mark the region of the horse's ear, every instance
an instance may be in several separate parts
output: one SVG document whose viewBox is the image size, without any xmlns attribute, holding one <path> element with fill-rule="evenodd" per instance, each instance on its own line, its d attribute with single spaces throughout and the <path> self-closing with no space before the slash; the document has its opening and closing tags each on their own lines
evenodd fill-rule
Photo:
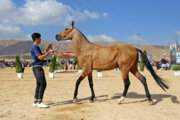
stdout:
<svg viewBox="0 0 180 120">
<path fill-rule="evenodd" d="M 74 21 L 72 21 L 72 25 L 74 28 Z"/>
</svg>

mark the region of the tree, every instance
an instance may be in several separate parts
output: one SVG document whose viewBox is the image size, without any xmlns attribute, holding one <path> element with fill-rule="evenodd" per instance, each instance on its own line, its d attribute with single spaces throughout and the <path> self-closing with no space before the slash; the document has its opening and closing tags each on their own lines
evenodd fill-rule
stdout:
<svg viewBox="0 0 180 120">
<path fill-rule="evenodd" d="M 144 64 L 142 59 L 141 58 L 140 65 L 140 71 L 144 71 Z M 147 53 L 145 49 L 144 51 L 143 51 L 146 57 L 147 57 Z"/>
<path fill-rule="evenodd" d="M 22 73 L 23 71 L 22 67 L 19 56 L 17 54 L 15 59 L 16 69 L 16 73 Z"/>
<path fill-rule="evenodd" d="M 74 56 L 73 58 L 76 64 L 78 64 L 78 60 L 77 56 Z"/>
<path fill-rule="evenodd" d="M 51 59 L 49 72 L 53 73 L 56 69 L 56 56 Z"/>
</svg>

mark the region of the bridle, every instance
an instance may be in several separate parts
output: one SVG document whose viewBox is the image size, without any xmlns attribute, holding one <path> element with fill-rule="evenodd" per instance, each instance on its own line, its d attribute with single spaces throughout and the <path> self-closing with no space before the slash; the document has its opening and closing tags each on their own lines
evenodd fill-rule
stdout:
<svg viewBox="0 0 180 120">
<path fill-rule="evenodd" d="M 75 27 L 71 27 L 73 28 L 64 35 L 63 36 L 62 38 L 66 37 L 74 28 Z"/>
</svg>

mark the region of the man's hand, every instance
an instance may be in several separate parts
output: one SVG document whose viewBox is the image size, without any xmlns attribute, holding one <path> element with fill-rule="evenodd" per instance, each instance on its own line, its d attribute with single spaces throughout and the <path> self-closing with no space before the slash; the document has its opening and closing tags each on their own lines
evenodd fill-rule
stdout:
<svg viewBox="0 0 180 120">
<path fill-rule="evenodd" d="M 54 52 L 54 50 L 50 50 L 45 53 L 49 54 L 53 54 Z"/>
<path fill-rule="evenodd" d="M 50 54 L 54 53 L 54 50 L 50 50 L 48 51 L 42 55 L 38 55 L 38 59 L 41 60 L 42 60 Z"/>
<path fill-rule="evenodd" d="M 54 52 L 54 50 L 49 50 L 52 55 Z"/>
<path fill-rule="evenodd" d="M 55 54 L 56 55 L 52 55 L 52 59 L 53 58 L 57 55 Z"/>
</svg>

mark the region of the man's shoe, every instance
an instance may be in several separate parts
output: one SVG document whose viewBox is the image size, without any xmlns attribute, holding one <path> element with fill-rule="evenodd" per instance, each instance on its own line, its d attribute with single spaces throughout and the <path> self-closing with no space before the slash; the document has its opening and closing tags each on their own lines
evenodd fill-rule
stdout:
<svg viewBox="0 0 180 120">
<path fill-rule="evenodd" d="M 42 102 L 40 103 L 38 103 L 37 106 L 43 108 L 47 108 L 50 107 Z"/>
<path fill-rule="evenodd" d="M 38 103 L 33 103 L 33 107 L 39 106 L 38 105 Z"/>
</svg>

